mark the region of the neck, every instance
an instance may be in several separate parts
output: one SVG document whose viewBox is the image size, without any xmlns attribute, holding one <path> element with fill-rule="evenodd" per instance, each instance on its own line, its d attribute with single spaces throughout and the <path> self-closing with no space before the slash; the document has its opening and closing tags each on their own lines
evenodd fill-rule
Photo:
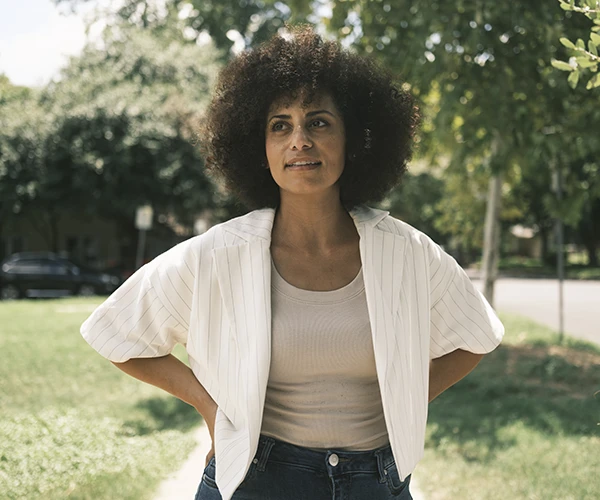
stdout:
<svg viewBox="0 0 600 500">
<path fill-rule="evenodd" d="M 324 200 L 307 203 L 306 199 L 291 200 L 287 198 L 282 198 L 276 210 L 272 233 L 272 244 L 278 246 L 296 250 L 308 255 L 329 255 L 344 246 L 356 243 L 359 238 L 354 221 L 351 216 L 344 208 L 339 199 Z"/>
</svg>

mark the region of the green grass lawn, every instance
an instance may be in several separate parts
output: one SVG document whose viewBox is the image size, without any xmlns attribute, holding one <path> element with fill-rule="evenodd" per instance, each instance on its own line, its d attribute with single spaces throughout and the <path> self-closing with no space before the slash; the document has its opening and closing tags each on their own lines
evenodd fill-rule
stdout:
<svg viewBox="0 0 600 500">
<path fill-rule="evenodd" d="M 0 303 L 0 499 L 51 499 L 137 500 L 150 499 L 160 480 L 179 467 L 193 446 L 192 431 L 201 419 L 191 407 L 122 373 L 88 346 L 79 333 L 79 326 L 101 299 L 44 300 Z M 502 315 L 507 332 L 503 345 L 486 357 L 472 374 L 435 400 L 430 407 L 425 457 L 414 473 L 428 500 L 445 499 L 600 499 L 600 395 L 600 348 L 568 339 L 567 345 L 556 346 L 557 333 L 518 317 Z M 182 348 L 177 355 L 186 357 Z"/>
<path fill-rule="evenodd" d="M 153 387 L 127 376 L 95 352 L 78 333 L 80 325 L 102 298 L 91 299 L 33 300 L 0 303 L 0 499 L 48 499 L 141 500 L 151 498 L 160 481 L 180 466 L 194 445 L 192 432 L 202 418 L 189 406 Z M 185 359 L 185 350 L 179 349 L 176 354 Z M 198 482 L 202 472 L 198 470 Z"/>
<path fill-rule="evenodd" d="M 484 358 L 474 372 L 436 399 L 430 406 L 425 455 L 414 473 L 427 500 L 449 499 L 476 500 L 514 499 L 541 500 L 551 499 L 595 500 L 600 498 L 600 347 L 567 338 L 566 344 L 558 346 L 556 333 L 531 321 L 511 315 L 500 315 L 506 327 L 505 341 L 496 350 Z"/>
</svg>

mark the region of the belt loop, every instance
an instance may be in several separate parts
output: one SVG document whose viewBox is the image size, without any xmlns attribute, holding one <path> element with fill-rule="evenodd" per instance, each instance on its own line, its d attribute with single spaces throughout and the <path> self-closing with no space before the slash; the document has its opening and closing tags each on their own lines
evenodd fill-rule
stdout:
<svg viewBox="0 0 600 500">
<path fill-rule="evenodd" d="M 268 458 L 270 454 L 271 450 L 275 443 L 274 439 L 270 437 L 265 437 L 264 441 L 264 445 L 260 453 L 257 464 L 257 468 L 260 472 L 264 472 Z"/>
<path fill-rule="evenodd" d="M 379 474 L 379 482 L 384 484 L 387 480 L 387 476 L 385 470 L 384 461 L 382 456 L 382 452 L 383 451 L 379 450 L 375 452 L 375 453 L 377 461 L 377 465 Z"/>
</svg>

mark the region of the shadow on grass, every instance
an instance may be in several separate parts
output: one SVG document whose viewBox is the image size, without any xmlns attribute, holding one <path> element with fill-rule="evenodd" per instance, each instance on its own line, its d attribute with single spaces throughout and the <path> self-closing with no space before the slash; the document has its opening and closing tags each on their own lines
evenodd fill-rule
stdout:
<svg viewBox="0 0 600 500">
<path fill-rule="evenodd" d="M 201 415 L 191 406 L 176 398 L 167 396 L 150 398 L 142 401 L 136 405 L 136 409 L 141 409 L 146 416 L 142 418 L 133 419 L 125 422 L 123 428 L 123 433 L 127 435 L 143 435 L 166 430 L 177 430 L 185 432 L 190 430 L 199 424 L 202 420 Z"/>
<path fill-rule="evenodd" d="M 442 450 L 446 447 L 458 448 L 466 460 L 484 462 L 494 457 L 497 452 L 515 445 L 514 432 L 503 431 L 517 423 L 546 435 L 563 436 L 600 436 L 600 354 L 568 347 L 547 345 L 502 345 L 485 357 L 474 372 L 436 399 L 430 406 L 429 410 L 427 446 Z"/>
</svg>

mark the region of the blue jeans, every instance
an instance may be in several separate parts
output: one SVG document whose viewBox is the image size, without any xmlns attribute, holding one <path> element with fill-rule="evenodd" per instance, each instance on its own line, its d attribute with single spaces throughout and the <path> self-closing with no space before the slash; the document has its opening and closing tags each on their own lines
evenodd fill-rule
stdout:
<svg viewBox="0 0 600 500">
<path fill-rule="evenodd" d="M 338 450 L 316 451 L 294 445 L 261 434 L 257 452 L 244 480 L 233 495 L 233 500 L 379 500 L 387 499 L 413 500 L 409 491 L 410 475 L 402 483 L 399 476 L 391 450 L 390 445 L 375 450 L 354 452 Z M 196 495 L 195 500 L 222 500 L 215 481 L 215 458 L 213 457 L 206 467 Z"/>
</svg>

